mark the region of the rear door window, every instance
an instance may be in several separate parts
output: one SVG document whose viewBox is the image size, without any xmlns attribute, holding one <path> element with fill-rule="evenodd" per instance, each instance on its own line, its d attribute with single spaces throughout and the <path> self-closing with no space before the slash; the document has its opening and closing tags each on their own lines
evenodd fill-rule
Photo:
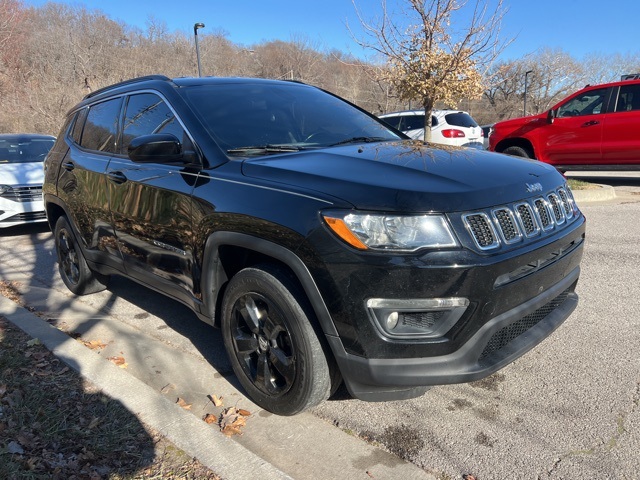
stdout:
<svg viewBox="0 0 640 480">
<path fill-rule="evenodd" d="M 420 129 L 424 128 L 425 124 L 425 115 L 406 115 L 402 117 L 403 119 L 401 131 L 406 131 Z"/>
<path fill-rule="evenodd" d="M 92 105 L 89 110 L 82 134 L 80 144 L 84 148 L 89 150 L 110 153 L 115 153 L 117 144 L 118 122 L 122 100 L 121 98 L 118 98 Z"/>
<path fill-rule="evenodd" d="M 635 84 L 631 85 L 625 85 L 621 87 L 618 97 L 615 110 L 616 112 L 625 111 L 633 111 L 640 110 L 640 84 Z"/>
</svg>

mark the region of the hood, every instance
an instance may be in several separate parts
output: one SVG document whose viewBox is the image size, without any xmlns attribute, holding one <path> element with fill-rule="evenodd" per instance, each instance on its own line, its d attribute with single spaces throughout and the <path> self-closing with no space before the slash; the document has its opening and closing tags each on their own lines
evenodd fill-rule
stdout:
<svg viewBox="0 0 640 480">
<path fill-rule="evenodd" d="M 497 132 L 505 131 L 505 134 L 500 134 L 501 137 L 506 134 L 510 137 L 517 137 L 522 136 L 529 131 L 549 124 L 547 117 L 549 115 L 545 112 L 541 114 L 524 117 L 520 117 L 501 121 L 494 124 L 493 129 Z"/>
<path fill-rule="evenodd" d="M 20 185 L 24 186 L 31 185 L 42 185 L 44 179 L 43 166 L 43 162 L 30 162 L 26 163 L 0 163 L 0 185 L 9 185 L 16 186 Z"/>
<path fill-rule="evenodd" d="M 553 189 L 564 183 L 563 177 L 552 167 L 540 162 L 472 149 L 426 146 L 419 142 L 405 141 L 338 147 L 244 160 L 243 175 L 285 185 L 344 200 L 357 209 L 406 212 L 442 212 L 465 211 L 513 202 L 531 196 L 532 185 L 545 191 Z"/>
</svg>

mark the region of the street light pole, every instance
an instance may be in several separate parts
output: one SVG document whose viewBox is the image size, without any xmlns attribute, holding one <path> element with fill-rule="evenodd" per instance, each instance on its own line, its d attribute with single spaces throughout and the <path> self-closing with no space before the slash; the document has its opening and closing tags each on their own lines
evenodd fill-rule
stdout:
<svg viewBox="0 0 640 480">
<path fill-rule="evenodd" d="M 525 72 L 524 89 L 524 99 L 523 116 L 526 116 L 527 95 L 528 77 L 528 75 L 532 73 L 534 71 L 530 70 Z"/>
<path fill-rule="evenodd" d="M 195 24 L 194 25 L 194 34 L 196 50 L 197 62 L 198 72 L 198 76 L 200 77 L 202 76 L 201 71 L 201 66 L 199 49 L 198 36 L 198 32 L 197 34 L 198 29 L 203 28 L 206 26 L 202 23 L 197 23 Z"/>
</svg>

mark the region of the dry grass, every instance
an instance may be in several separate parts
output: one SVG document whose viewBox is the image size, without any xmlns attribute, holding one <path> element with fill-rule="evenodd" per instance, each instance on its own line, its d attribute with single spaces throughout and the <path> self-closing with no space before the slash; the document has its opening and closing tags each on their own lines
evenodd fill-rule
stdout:
<svg viewBox="0 0 640 480">
<path fill-rule="evenodd" d="M 143 424 L 117 401 L 106 396 L 59 360 L 44 347 L 0 316 L 0 478 L 119 479 L 220 479 L 215 474 L 174 446 L 163 437 Z"/>
<path fill-rule="evenodd" d="M 599 185 L 580 180 L 572 179 L 568 179 L 568 183 L 571 189 L 575 190 L 596 189 L 601 188 Z"/>
</svg>

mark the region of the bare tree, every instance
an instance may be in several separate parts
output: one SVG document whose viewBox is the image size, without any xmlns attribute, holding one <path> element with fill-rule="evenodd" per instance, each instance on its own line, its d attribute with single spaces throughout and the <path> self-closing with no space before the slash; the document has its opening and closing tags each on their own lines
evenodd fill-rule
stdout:
<svg viewBox="0 0 640 480">
<path fill-rule="evenodd" d="M 484 92 L 483 75 L 485 70 L 509 42 L 502 42 L 499 37 L 501 22 L 506 10 L 503 6 L 503 0 L 492 2 L 488 0 L 405 0 L 406 8 L 394 16 L 387 9 L 386 0 L 382 0 L 382 18 L 375 22 L 366 22 L 358 10 L 354 1 L 359 20 L 365 32 L 365 38 L 358 38 L 352 34 L 357 43 L 378 53 L 386 60 L 386 68 L 381 69 L 381 76 L 393 86 L 401 99 L 418 101 L 425 111 L 425 140 L 430 141 L 431 113 L 438 100 L 454 107 L 462 98 L 477 98 Z"/>
</svg>

